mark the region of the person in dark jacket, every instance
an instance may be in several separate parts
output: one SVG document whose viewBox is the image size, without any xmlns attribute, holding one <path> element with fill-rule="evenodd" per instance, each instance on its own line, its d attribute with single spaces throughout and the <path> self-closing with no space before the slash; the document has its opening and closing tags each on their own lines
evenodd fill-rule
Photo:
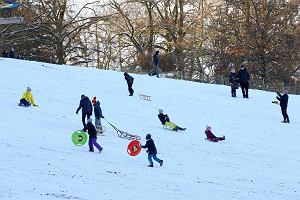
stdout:
<svg viewBox="0 0 300 200">
<path fill-rule="evenodd" d="M 278 95 L 277 98 L 280 102 L 280 105 L 282 113 L 284 120 L 283 119 L 282 123 L 290 123 L 288 114 L 287 114 L 288 98 L 289 98 L 287 92 L 287 90 L 285 90 L 283 95 L 281 95 L 278 91 L 277 94 Z"/>
<path fill-rule="evenodd" d="M 147 152 L 148 154 L 148 158 L 150 165 L 149 163 L 148 167 L 153 167 L 153 163 L 152 158 L 160 164 L 161 167 L 163 164 L 163 160 L 159 159 L 156 155 L 157 155 L 157 150 L 155 145 L 153 139 L 151 139 L 151 135 L 149 134 L 146 135 L 146 140 L 147 140 L 146 144 L 141 146 L 143 148 L 148 148 Z"/>
<path fill-rule="evenodd" d="M 84 131 L 88 130 L 89 140 L 88 142 L 89 146 L 89 150 L 90 152 L 94 152 L 94 148 L 92 147 L 95 146 L 99 151 L 100 154 L 103 148 L 97 143 L 97 132 L 95 127 L 92 123 L 92 118 L 90 118 L 87 120 L 87 124 L 85 128 L 84 127 Z"/>
<path fill-rule="evenodd" d="M 9 54 L 8 54 L 7 50 L 4 50 L 2 54 L 2 57 L 7 58 L 9 58 Z"/>
<path fill-rule="evenodd" d="M 159 75 L 159 60 L 158 53 L 159 55 L 159 50 L 158 50 L 154 53 L 153 58 L 153 63 L 154 67 L 153 70 L 148 74 L 151 76 L 152 76 L 156 75 L 158 79 Z"/>
<path fill-rule="evenodd" d="M 175 124 L 176 123 L 171 122 L 167 114 L 164 114 L 162 109 L 157 110 L 159 111 L 158 117 L 162 124 L 168 127 L 172 130 L 174 131 L 183 130 L 183 131 L 187 129 L 186 128 L 182 128 Z"/>
<path fill-rule="evenodd" d="M 92 114 L 92 108 L 93 110 L 91 102 L 87 96 L 83 95 L 81 95 L 81 98 L 79 106 L 76 111 L 76 114 L 78 114 L 79 110 L 82 109 L 82 123 L 85 129 L 86 126 L 85 119 L 85 118 L 89 119 Z"/>
<path fill-rule="evenodd" d="M 98 101 L 97 101 L 96 97 L 93 97 L 92 101 L 92 105 L 94 106 L 95 124 L 95 125 L 97 132 L 100 132 L 98 133 L 102 132 L 101 118 L 105 118 L 104 117 L 102 114 L 102 110 L 100 106 L 100 102 Z"/>
<path fill-rule="evenodd" d="M 231 93 L 232 97 L 236 97 L 236 89 L 238 89 L 238 77 L 237 73 L 236 73 L 234 68 L 232 68 L 230 73 L 229 76 L 229 81 L 231 88 Z"/>
<path fill-rule="evenodd" d="M 242 92 L 243 96 L 243 98 L 249 98 L 248 94 L 249 84 L 250 76 L 244 65 L 241 65 L 241 67 L 238 73 L 238 77 Z"/>
<path fill-rule="evenodd" d="M 213 142 L 216 142 L 220 141 L 225 140 L 225 136 L 221 137 L 217 137 L 212 133 L 211 128 L 208 124 L 206 127 L 205 133 L 207 137 L 206 139 L 207 139 Z"/>
<path fill-rule="evenodd" d="M 133 96 L 134 90 L 133 91 L 132 87 L 134 80 L 134 78 L 127 73 L 125 71 L 124 76 L 124 77 L 126 81 L 128 86 L 128 90 L 130 94 L 129 96 Z"/>
<path fill-rule="evenodd" d="M 11 48 L 10 52 L 9 53 L 9 57 L 11 58 L 15 58 L 15 52 L 14 48 Z"/>
</svg>

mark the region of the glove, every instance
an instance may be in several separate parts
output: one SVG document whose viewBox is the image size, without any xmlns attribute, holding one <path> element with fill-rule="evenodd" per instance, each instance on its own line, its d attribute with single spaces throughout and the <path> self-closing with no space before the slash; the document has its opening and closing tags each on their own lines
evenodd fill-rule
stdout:
<svg viewBox="0 0 300 200">
<path fill-rule="evenodd" d="M 149 151 L 150 150 L 146 150 L 147 154 Z"/>
<path fill-rule="evenodd" d="M 100 117 L 103 118 L 104 118 L 104 116 Z"/>
<path fill-rule="evenodd" d="M 76 114 L 78 114 L 78 111 L 76 111 Z"/>
<path fill-rule="evenodd" d="M 40 107 L 36 104 L 35 104 L 32 106 L 38 107 Z"/>
</svg>

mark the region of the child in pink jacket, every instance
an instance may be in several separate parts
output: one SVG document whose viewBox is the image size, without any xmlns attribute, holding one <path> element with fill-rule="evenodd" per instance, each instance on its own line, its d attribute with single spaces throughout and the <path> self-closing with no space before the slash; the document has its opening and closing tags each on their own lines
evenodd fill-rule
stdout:
<svg viewBox="0 0 300 200">
<path fill-rule="evenodd" d="M 225 140 L 225 136 L 221 137 L 217 137 L 212 133 L 211 128 L 208 124 L 206 127 L 205 133 L 207 137 L 207 139 L 213 142 L 217 142 L 223 140 Z"/>
</svg>

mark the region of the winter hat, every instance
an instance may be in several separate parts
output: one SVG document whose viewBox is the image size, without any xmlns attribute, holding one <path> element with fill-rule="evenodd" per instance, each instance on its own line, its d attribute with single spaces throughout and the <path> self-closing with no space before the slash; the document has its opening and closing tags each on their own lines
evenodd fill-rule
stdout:
<svg viewBox="0 0 300 200">
<path fill-rule="evenodd" d="M 94 96 L 92 100 L 92 101 L 93 106 L 96 102 L 96 96 Z"/>
<path fill-rule="evenodd" d="M 31 89 L 28 85 L 27 90 L 27 91 L 31 91 Z"/>
<path fill-rule="evenodd" d="M 87 120 L 87 123 L 91 122 L 92 124 L 93 121 L 91 117 Z"/>
<path fill-rule="evenodd" d="M 210 129 L 212 128 L 208 125 L 207 124 L 206 129 Z"/>
<path fill-rule="evenodd" d="M 147 134 L 146 136 L 146 140 L 151 139 L 151 134 Z"/>
<path fill-rule="evenodd" d="M 158 109 L 158 112 L 161 114 L 163 114 L 163 110 L 162 109 Z"/>
</svg>

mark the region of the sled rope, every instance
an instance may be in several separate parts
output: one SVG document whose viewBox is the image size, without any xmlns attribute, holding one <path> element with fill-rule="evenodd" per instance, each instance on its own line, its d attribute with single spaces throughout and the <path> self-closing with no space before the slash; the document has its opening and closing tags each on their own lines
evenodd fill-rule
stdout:
<svg viewBox="0 0 300 200">
<path fill-rule="evenodd" d="M 122 131 L 109 122 L 104 118 L 109 125 L 117 132 L 118 137 L 123 138 L 121 139 L 134 140 L 140 140 L 141 138 L 141 137 L 137 135 L 133 135 L 128 133 L 124 131 Z"/>
</svg>

